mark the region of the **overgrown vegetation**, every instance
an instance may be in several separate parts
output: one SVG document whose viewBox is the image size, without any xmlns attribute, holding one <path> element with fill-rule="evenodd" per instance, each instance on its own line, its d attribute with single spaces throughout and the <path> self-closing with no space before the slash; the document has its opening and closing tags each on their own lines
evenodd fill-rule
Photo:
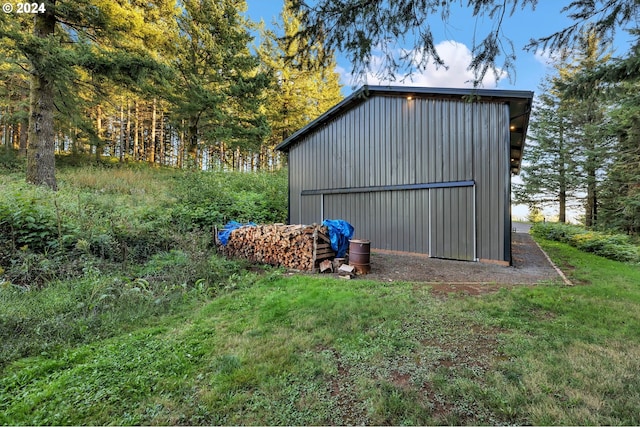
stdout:
<svg viewBox="0 0 640 427">
<path fill-rule="evenodd" d="M 2 309 L 0 327 L 0 366 L 17 359 L 118 334 L 138 323 L 145 324 L 158 316 L 167 314 L 186 303 L 212 297 L 219 292 L 253 280 L 255 275 L 247 273 L 242 263 L 229 261 L 216 255 L 213 243 L 212 227 L 227 217 L 233 218 L 238 192 L 244 197 L 257 199 L 261 195 L 270 195 L 270 204 L 244 205 L 243 219 L 258 221 L 268 217 L 283 222 L 287 211 L 276 200 L 286 189 L 286 172 L 255 174 L 239 177 L 240 173 L 188 173 L 171 169 L 155 169 L 136 164 L 124 165 L 102 162 L 87 164 L 86 159 L 61 159 L 60 190 L 56 192 L 25 184 L 20 174 L 23 167 L 18 158 L 6 156 L 7 162 L 1 166 L 0 223 L 0 278 Z M 191 221 L 193 211 L 208 215 L 213 221 Z"/>
<path fill-rule="evenodd" d="M 26 186 L 19 173 L 2 171 L 2 203 L 14 216 L 29 230 L 31 222 L 17 211 L 44 219 L 47 243 L 20 240 L 30 233 L 14 232 L 15 245 L 3 232 L 3 271 L 0 278 L 0 425 L 120 424 L 125 425 L 304 424 L 638 424 L 640 400 L 640 268 L 582 252 L 563 243 L 541 240 L 541 244 L 577 287 L 556 284 L 516 287 L 477 297 L 453 294 L 446 298 L 435 296 L 428 286 L 417 283 L 380 283 L 363 280 L 341 281 L 250 266 L 218 257 L 211 246 L 210 220 L 191 227 L 184 216 L 191 204 L 204 210 L 209 203 L 223 218 L 238 210 L 224 208 L 257 191 L 277 195 L 281 175 L 245 176 L 254 186 L 243 186 L 237 175 L 198 174 L 170 170 L 129 167 L 94 166 L 89 168 L 62 167 L 58 193 Z M 47 266 L 49 275 L 30 283 L 19 267 L 28 255 Z M 278 201 L 272 199 L 269 206 L 246 204 L 259 218 Z"/>
<path fill-rule="evenodd" d="M 539 222 L 533 226 L 531 232 L 535 235 L 541 238 L 567 243 L 583 251 L 592 253 L 610 259 L 623 262 L 640 263 L 640 247 L 632 242 L 628 235 L 588 230 L 582 227 L 568 224 L 547 222 L 543 223 Z"/>
<path fill-rule="evenodd" d="M 187 282 L 192 284 L 201 279 L 207 279 L 207 259 L 213 255 L 212 235 L 213 227 L 222 225 L 229 219 L 260 222 L 284 222 L 286 218 L 286 171 L 245 174 L 237 172 L 188 172 L 109 163 L 100 163 L 86 167 L 62 166 L 59 192 L 26 185 L 12 167 L 3 170 L 3 191 L 0 197 L 0 266 L 4 282 L 24 288 L 40 288 L 54 280 L 65 280 L 84 276 L 89 271 L 121 270 L 124 276 L 135 276 L 135 269 L 164 254 L 180 252 L 190 259 L 183 267 L 191 270 Z"/>
</svg>

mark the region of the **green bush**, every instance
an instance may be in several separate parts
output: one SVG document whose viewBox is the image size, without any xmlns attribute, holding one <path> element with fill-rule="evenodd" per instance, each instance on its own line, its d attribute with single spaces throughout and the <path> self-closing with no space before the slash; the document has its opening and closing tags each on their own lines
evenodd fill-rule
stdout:
<svg viewBox="0 0 640 427">
<path fill-rule="evenodd" d="M 287 178 L 286 169 L 275 172 L 262 172 L 252 173 L 215 171 L 207 172 L 192 172 L 175 176 L 175 192 L 178 202 L 172 210 L 173 222 L 183 229 L 192 229 L 196 227 L 208 230 L 217 225 L 222 225 L 229 221 L 265 223 L 285 222 L 287 217 Z"/>
<path fill-rule="evenodd" d="M 545 239 L 557 241 L 569 244 L 583 251 L 593 253 L 600 256 L 617 261 L 635 263 L 640 262 L 640 248 L 630 242 L 629 236 L 618 234 L 610 234 L 602 232 L 587 230 L 581 227 L 567 224 L 546 222 L 548 223 L 537 223 L 532 228 L 532 234 Z"/>
<path fill-rule="evenodd" d="M 46 252 L 58 246 L 60 241 L 55 215 L 41 205 L 36 203 L 35 199 L 27 200 L 17 196 L 4 200 L 0 200 L 0 236 L 2 248 L 9 248 L 13 251 L 23 248 L 28 248 L 36 252 Z"/>
<path fill-rule="evenodd" d="M 16 151 L 12 149 L 9 149 L 3 146 L 0 146 L 0 170 L 15 171 L 22 170 L 24 166 L 24 158 L 18 157 Z"/>
<path fill-rule="evenodd" d="M 109 169 L 100 166 L 78 167 L 67 165 L 59 171 L 59 190 L 55 192 L 26 184 L 22 176 L 6 174 L 1 177 L 2 191 L 0 197 L 0 281 L 26 289 L 44 289 L 54 281 L 82 277 L 88 272 L 139 278 L 154 286 L 170 289 L 176 286 L 189 290 L 197 285 L 211 294 L 233 278 L 234 283 L 242 276 L 242 268 L 217 257 L 213 248 L 212 226 L 222 225 L 231 219 L 264 223 L 285 221 L 287 213 L 287 171 L 254 173 L 182 171 L 123 165 Z M 151 261 L 158 262 L 164 257 L 172 261 L 167 269 L 137 271 Z M 180 252 L 189 262 L 181 262 Z"/>
</svg>

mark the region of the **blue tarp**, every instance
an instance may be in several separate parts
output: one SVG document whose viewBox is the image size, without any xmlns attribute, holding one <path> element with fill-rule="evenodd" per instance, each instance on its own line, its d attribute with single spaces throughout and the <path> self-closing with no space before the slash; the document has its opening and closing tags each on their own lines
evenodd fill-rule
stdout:
<svg viewBox="0 0 640 427">
<path fill-rule="evenodd" d="M 327 227 L 328 229 L 332 249 L 336 252 L 338 258 L 344 257 L 349 246 L 349 240 L 353 237 L 354 227 L 346 221 L 342 220 L 324 220 L 322 225 Z"/>
<path fill-rule="evenodd" d="M 222 230 L 218 232 L 218 238 L 223 245 L 226 246 L 231 233 L 234 230 L 246 226 L 255 226 L 256 224 L 252 222 L 245 224 L 240 223 L 235 221 L 231 221 L 226 224 Z"/>
</svg>

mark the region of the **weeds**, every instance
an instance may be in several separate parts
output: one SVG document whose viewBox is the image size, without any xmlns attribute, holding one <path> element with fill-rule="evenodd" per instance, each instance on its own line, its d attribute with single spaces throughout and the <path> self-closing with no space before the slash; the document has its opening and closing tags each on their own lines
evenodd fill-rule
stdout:
<svg viewBox="0 0 640 427">
<path fill-rule="evenodd" d="M 200 280 L 208 283 L 221 278 L 201 271 L 212 253 L 212 232 L 215 225 L 221 226 L 227 218 L 250 218 L 260 221 L 284 221 L 286 205 L 286 175 L 282 173 L 243 174 L 237 173 L 179 171 L 170 169 L 102 163 L 79 168 L 65 164 L 59 172 L 60 190 L 56 193 L 24 184 L 20 178 L 6 177 L 6 189 L 0 197 L 0 265 L 5 271 L 4 280 L 25 288 L 40 288 L 54 280 L 63 280 L 78 277 L 84 265 L 91 265 L 102 271 L 136 269 L 158 254 L 182 249 L 197 266 L 178 270 L 183 274 L 195 274 L 181 279 L 180 284 Z"/>
</svg>

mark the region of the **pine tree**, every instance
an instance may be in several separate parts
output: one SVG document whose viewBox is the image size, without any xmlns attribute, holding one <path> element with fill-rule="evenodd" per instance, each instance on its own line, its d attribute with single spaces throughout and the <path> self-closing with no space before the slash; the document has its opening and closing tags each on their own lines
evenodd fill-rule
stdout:
<svg viewBox="0 0 640 427">
<path fill-rule="evenodd" d="M 516 201 L 534 206 L 558 205 L 560 222 L 566 222 L 567 202 L 579 197 L 584 197 L 585 215 L 585 225 L 590 227 L 596 224 L 599 204 L 598 190 L 610 151 L 609 140 L 603 131 L 608 104 L 597 83 L 593 82 L 589 90 L 577 95 L 566 90 L 580 72 L 596 69 L 608 59 L 594 32 L 584 34 L 580 50 L 573 52 L 571 57 L 564 56 L 555 68 L 557 74 L 548 78 L 541 88 L 530 126 L 529 136 L 532 141 L 524 152 L 528 164 L 523 167 L 523 185 L 515 187 Z"/>
<path fill-rule="evenodd" d="M 178 80 L 172 100 L 174 106 L 174 122 L 180 124 L 184 119 L 186 146 L 192 162 L 196 163 L 199 144 L 209 145 L 224 144 L 231 149 L 259 147 L 268 130 L 264 116 L 260 112 L 263 101 L 263 93 L 268 81 L 267 77 L 258 71 L 258 59 L 249 52 L 248 47 L 251 37 L 248 31 L 249 22 L 240 15 L 246 9 L 245 0 L 181 0 L 182 13 L 178 18 L 179 34 L 175 42 L 177 52 L 172 64 L 178 71 Z"/>
<path fill-rule="evenodd" d="M 602 186 L 601 199 L 600 224 L 606 228 L 614 228 L 629 234 L 638 234 L 640 230 L 640 87 L 640 77 L 636 76 L 635 79 L 629 79 L 616 90 L 617 105 L 610 113 L 611 120 L 609 127 L 611 134 L 616 140 L 613 157 Z"/>
<path fill-rule="evenodd" d="M 592 227 L 597 224 L 599 204 L 598 199 L 598 190 L 610 148 L 609 140 L 604 131 L 605 115 L 608 105 L 600 86 L 597 82 L 592 82 L 591 87 L 578 96 L 565 95 L 565 101 L 570 109 L 571 115 L 571 126 L 568 130 L 570 136 L 580 151 L 578 160 L 583 187 L 586 193 L 585 204 L 585 226 Z M 593 30 L 585 33 L 577 51 L 573 56 L 573 62 L 560 70 L 560 77 L 566 82 L 573 80 L 580 72 L 592 72 L 611 58 L 606 52 Z"/>
<path fill-rule="evenodd" d="M 160 70 L 158 63 L 149 52 L 162 36 L 162 29 L 149 18 L 171 15 L 173 11 L 170 0 L 154 0 L 145 2 L 96 0 L 43 0 L 44 11 L 33 15 L 33 22 L 24 16 L 16 18 L 7 14 L 0 15 L 0 38 L 10 42 L 11 48 L 25 57 L 29 64 L 30 84 L 29 140 L 27 156 L 27 181 L 34 184 L 45 185 L 56 190 L 54 147 L 55 149 L 55 115 L 74 116 L 79 122 L 84 109 L 78 105 L 77 86 L 82 83 L 87 87 L 106 78 L 120 85 L 132 87 L 141 86 L 150 71 Z M 83 81 L 85 74 L 90 79 Z"/>
<path fill-rule="evenodd" d="M 581 70 L 565 89 L 568 94 L 584 97 L 589 94 L 594 86 L 602 88 L 610 101 L 611 106 L 608 111 L 609 120 L 606 127 L 599 130 L 614 141 L 614 147 L 607 159 L 600 195 L 599 225 L 606 228 L 612 228 L 632 234 L 637 234 L 640 229 L 640 143 L 640 98 L 637 93 L 640 88 L 640 30 L 636 29 L 630 32 L 636 37 L 634 45 L 630 50 L 628 56 L 614 59 L 595 68 Z"/>
<path fill-rule="evenodd" d="M 568 202 L 573 199 L 578 188 L 576 153 L 575 141 L 570 138 L 568 130 L 572 127 L 570 113 L 570 103 L 565 102 L 562 98 L 558 86 L 560 79 L 557 75 L 548 78 L 541 86 L 530 125 L 528 142 L 525 152 L 525 164 L 522 169 L 521 176 L 524 184 L 514 186 L 515 201 L 534 207 L 554 206 L 558 208 L 560 222 L 566 222 L 566 212 Z"/>
<path fill-rule="evenodd" d="M 21 155 L 26 154 L 26 147 L 28 123 L 29 95 L 29 77 L 24 69 L 26 66 L 25 61 L 16 56 L 14 52 L 0 45 L 0 129 L 1 137 L 0 142 L 12 150 L 17 144 Z"/>
<path fill-rule="evenodd" d="M 268 142 L 271 148 L 323 113 L 342 99 L 339 77 L 335 70 L 336 65 L 333 53 L 324 51 L 322 43 L 318 42 L 313 46 L 314 53 L 312 58 L 300 58 L 300 43 L 308 43 L 294 37 L 301 29 L 300 20 L 292 6 L 292 0 L 286 0 L 280 17 L 282 22 L 276 25 L 283 34 L 277 34 L 272 31 L 263 31 L 261 45 L 258 50 L 263 65 L 273 77 L 275 81 L 268 94 L 270 100 L 267 113 L 272 132 Z M 325 64 L 319 59 L 324 58 Z"/>
<path fill-rule="evenodd" d="M 300 14 L 303 29 L 295 36 L 300 40 L 310 41 L 309 47 L 321 40 L 329 51 L 335 50 L 342 52 L 353 66 L 352 74 L 364 76 L 369 70 L 374 50 L 382 50 L 381 74 L 392 77 L 424 69 L 430 63 L 445 65 L 437 52 L 431 26 L 435 22 L 448 24 L 452 8 L 457 2 L 440 0 L 340 0 L 317 0 L 312 2 L 304 0 L 293 0 L 293 6 Z M 591 26 L 599 40 L 608 40 L 618 29 L 636 26 L 640 3 L 636 0 L 569 0 L 557 3 L 559 13 L 565 13 L 572 23 L 565 28 L 539 40 L 532 40 L 524 49 L 556 52 L 579 45 L 584 31 Z M 473 56 L 470 66 L 475 75 L 474 82 L 477 86 L 481 83 L 487 72 L 493 72 L 497 79 L 503 71 L 512 74 L 517 50 L 503 31 L 503 23 L 518 9 L 534 8 L 539 0 L 467 0 L 464 4 L 471 10 L 474 19 L 489 21 L 484 35 L 481 28 L 474 36 L 471 49 Z M 408 49 L 416 55 L 396 55 L 396 40 L 407 41 L 413 46 Z M 301 44 L 303 51 L 313 56 L 313 49 Z"/>
<path fill-rule="evenodd" d="M 615 228 L 630 234 L 638 234 L 640 230 L 640 100 L 638 94 L 640 90 L 640 84 L 628 84 L 630 92 L 613 114 L 613 128 L 618 140 L 612 165 L 608 169 L 606 178 L 603 184 L 601 218 L 600 222 L 604 227 Z"/>
</svg>

